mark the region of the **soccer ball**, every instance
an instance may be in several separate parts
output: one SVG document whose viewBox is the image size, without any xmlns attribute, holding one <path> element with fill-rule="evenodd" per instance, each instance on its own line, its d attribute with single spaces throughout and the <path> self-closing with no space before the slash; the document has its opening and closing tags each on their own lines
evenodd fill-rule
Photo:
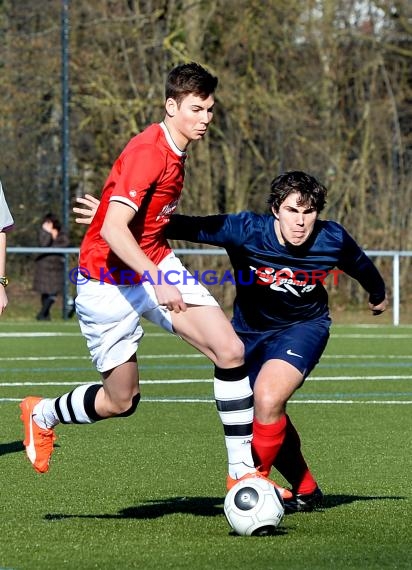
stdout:
<svg viewBox="0 0 412 570">
<path fill-rule="evenodd" d="M 224 505 L 224 513 L 229 524 L 238 535 L 249 536 L 263 536 L 274 534 L 275 529 L 280 523 L 284 515 L 284 509 L 283 502 L 279 494 L 273 485 L 268 481 L 262 478 L 256 477 L 252 477 L 240 481 L 230 489 L 225 498 Z"/>
</svg>

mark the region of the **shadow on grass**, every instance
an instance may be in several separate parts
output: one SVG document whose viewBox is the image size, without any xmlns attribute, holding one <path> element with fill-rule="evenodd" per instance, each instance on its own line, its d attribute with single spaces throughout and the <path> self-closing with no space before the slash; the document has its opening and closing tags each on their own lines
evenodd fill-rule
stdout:
<svg viewBox="0 0 412 570">
<path fill-rule="evenodd" d="M 24 446 L 22 442 L 23 441 L 13 441 L 15 442 L 4 443 L 0 443 L 0 456 L 12 453 L 20 452 L 24 450 Z"/>
<path fill-rule="evenodd" d="M 223 513 L 223 504 L 224 498 L 220 497 L 173 497 L 166 499 L 149 501 L 138 506 L 128 507 L 115 514 L 73 514 L 46 514 L 44 518 L 47 520 L 56 520 L 72 518 L 111 519 L 153 519 L 162 517 L 166 515 L 179 513 L 199 516 L 210 517 L 221 516 Z"/>
<path fill-rule="evenodd" d="M 376 501 L 389 500 L 394 501 L 407 500 L 407 496 L 400 496 L 378 495 L 374 496 L 358 495 L 330 494 L 324 496 L 323 502 L 321 506 L 314 508 L 311 512 L 322 512 L 326 510 L 338 507 L 342 505 L 363 501 Z M 289 516 L 299 514 L 300 516 L 303 512 L 286 512 L 285 515 Z M 304 511 L 303 514 L 307 514 Z"/>
<path fill-rule="evenodd" d="M 0 443 L 0 456 L 1 456 L 13 453 L 24 451 L 25 448 L 21 439 L 20 441 L 16 441 L 7 443 Z M 54 448 L 56 448 L 60 447 L 59 443 L 54 443 Z"/>
<path fill-rule="evenodd" d="M 405 500 L 408 498 L 405 496 L 393 496 L 385 495 L 371 496 L 349 495 L 331 494 L 326 496 L 325 494 L 323 504 L 320 510 L 324 510 L 336 507 L 342 505 L 349 504 L 360 501 L 370 501 L 387 500 L 396 501 Z"/>
<path fill-rule="evenodd" d="M 92 519 L 153 519 L 176 513 L 207 517 L 221 516 L 223 513 L 223 504 L 224 498 L 220 497 L 174 497 L 163 500 L 150 501 L 138 506 L 128 507 L 115 514 L 66 514 L 52 513 L 46 514 L 44 518 L 51 521 L 75 518 Z M 318 512 L 359 501 L 396 500 L 406 500 L 406 497 L 400 496 L 370 496 L 348 495 L 327 495 L 324 499 L 324 503 L 322 507 L 317 510 Z"/>
</svg>

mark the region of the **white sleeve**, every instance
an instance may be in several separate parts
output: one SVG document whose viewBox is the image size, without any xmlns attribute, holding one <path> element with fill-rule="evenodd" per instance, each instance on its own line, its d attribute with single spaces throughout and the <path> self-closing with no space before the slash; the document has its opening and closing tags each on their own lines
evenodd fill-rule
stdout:
<svg viewBox="0 0 412 570">
<path fill-rule="evenodd" d="M 4 194 L 1 182 L 0 183 L 0 231 L 7 231 L 13 227 L 14 221 L 7 204 Z"/>
</svg>

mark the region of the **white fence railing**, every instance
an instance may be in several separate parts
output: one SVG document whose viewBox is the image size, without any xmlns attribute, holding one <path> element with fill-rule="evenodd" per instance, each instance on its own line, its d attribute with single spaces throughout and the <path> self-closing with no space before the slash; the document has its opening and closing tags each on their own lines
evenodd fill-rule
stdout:
<svg viewBox="0 0 412 570">
<path fill-rule="evenodd" d="M 370 257 L 392 257 L 392 283 L 393 297 L 392 301 L 393 311 L 393 325 L 398 326 L 400 323 L 400 257 L 412 257 L 412 251 L 380 250 L 365 250 L 366 254 Z M 179 255 L 226 255 L 226 250 L 219 248 L 202 249 L 196 248 L 177 248 L 173 251 Z M 50 253 L 50 248 L 34 247 L 8 247 L 7 252 L 11 254 L 27 254 Z M 53 248 L 53 253 L 72 254 L 78 254 L 79 248 Z"/>
</svg>

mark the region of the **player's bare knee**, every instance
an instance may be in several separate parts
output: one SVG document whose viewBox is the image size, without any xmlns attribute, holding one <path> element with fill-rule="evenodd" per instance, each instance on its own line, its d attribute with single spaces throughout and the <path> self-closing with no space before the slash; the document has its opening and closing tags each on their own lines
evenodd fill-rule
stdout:
<svg viewBox="0 0 412 570">
<path fill-rule="evenodd" d="M 140 393 L 139 393 L 132 397 L 130 406 L 125 410 L 121 413 L 116 416 L 118 417 L 128 417 L 132 415 L 136 410 L 137 407 L 140 400 Z"/>
<path fill-rule="evenodd" d="M 282 398 L 270 391 L 258 389 L 255 384 L 254 398 L 255 413 L 259 416 L 265 418 L 265 422 L 269 423 L 278 419 L 284 415 L 286 411 L 286 401 Z"/>
<path fill-rule="evenodd" d="M 218 351 L 216 351 L 216 361 L 217 365 L 223 368 L 230 368 L 239 366 L 243 364 L 244 360 L 244 346 L 241 340 L 236 337 L 235 339 L 232 339 L 220 345 Z"/>
<path fill-rule="evenodd" d="M 130 399 L 119 401 L 112 407 L 112 417 L 126 417 L 130 416 L 135 412 L 137 407 L 140 400 L 140 392 Z"/>
</svg>

